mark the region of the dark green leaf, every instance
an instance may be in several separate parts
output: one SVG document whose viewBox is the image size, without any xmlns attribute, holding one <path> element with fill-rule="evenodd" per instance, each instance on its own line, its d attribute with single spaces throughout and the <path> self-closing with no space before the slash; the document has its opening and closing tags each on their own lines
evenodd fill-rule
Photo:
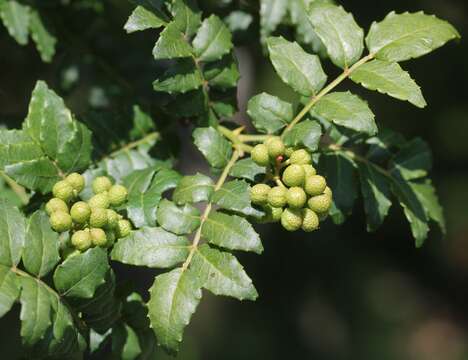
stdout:
<svg viewBox="0 0 468 360">
<path fill-rule="evenodd" d="M 204 77 L 209 83 L 210 87 L 222 89 L 227 89 L 231 88 L 236 87 L 240 76 L 236 59 L 232 54 L 230 54 L 225 56 L 219 61 L 206 64 L 203 70 L 204 72 Z"/>
<path fill-rule="evenodd" d="M 200 211 L 196 208 L 189 204 L 185 204 L 182 208 L 178 206 L 169 200 L 163 199 L 158 206 L 157 215 L 157 222 L 166 230 L 178 235 L 189 234 L 199 227 L 200 223 Z"/>
<path fill-rule="evenodd" d="M 155 126 L 152 119 L 150 115 L 144 112 L 138 105 L 133 105 L 133 127 L 130 132 L 130 139 L 135 140 L 140 139 L 149 134 L 150 132 L 155 130 Z"/>
<path fill-rule="evenodd" d="M 193 133 L 194 142 L 197 147 L 203 154 L 211 166 L 215 168 L 223 168 L 230 160 L 232 153 L 232 147 L 230 142 L 216 130 L 211 127 L 206 128 L 196 128 Z"/>
<path fill-rule="evenodd" d="M 14 0 L 10 0 L 8 1 L 0 1 L 0 17 L 3 21 L 3 22 L 9 33 L 20 45 L 25 45 L 28 43 L 29 25 L 31 10 L 30 6 L 23 5 L 18 2 Z"/>
<path fill-rule="evenodd" d="M 203 61 L 212 61 L 221 59 L 225 54 L 229 53 L 233 46 L 231 38 L 231 34 L 229 30 L 219 17 L 212 15 L 210 17 L 204 20 L 193 41 L 193 47 L 198 58 Z"/>
<path fill-rule="evenodd" d="M 40 15 L 37 11 L 33 10 L 31 13 L 29 27 L 31 34 L 31 36 L 35 43 L 41 57 L 44 62 L 51 62 L 53 57 L 55 53 L 55 48 L 57 40 L 48 30 L 45 26 L 42 19 Z"/>
<path fill-rule="evenodd" d="M 20 281 L 16 274 L 11 271 L 10 267 L 0 265 L 0 318 L 4 316 L 11 308 L 20 295 Z"/>
<path fill-rule="evenodd" d="M 154 81 L 153 84 L 154 91 L 160 91 L 170 93 L 184 93 L 199 88 L 203 83 L 203 77 L 200 71 L 196 66 L 193 59 L 180 59 L 172 66 L 167 70 L 161 78 Z"/>
<path fill-rule="evenodd" d="M 322 133 L 321 125 L 315 121 L 305 120 L 295 126 L 285 134 L 284 139 L 286 146 L 305 146 L 311 151 L 316 151 L 318 148 Z"/>
<path fill-rule="evenodd" d="M 231 169 L 229 175 L 233 177 L 243 178 L 248 180 L 255 181 L 255 177 L 260 174 L 265 174 L 267 168 L 257 165 L 250 157 L 248 158 L 242 159 L 236 162 L 234 166 Z"/>
<path fill-rule="evenodd" d="M 282 100 L 275 96 L 270 95 L 266 93 L 262 93 L 251 98 L 248 103 L 247 112 L 257 130 L 271 134 L 275 133 L 287 125 L 293 119 L 293 109 L 291 104 Z"/>
<path fill-rule="evenodd" d="M 443 234 L 447 233 L 446 232 L 446 226 L 445 219 L 442 207 L 439 202 L 435 189 L 430 180 L 426 180 L 420 183 L 411 183 L 410 187 L 411 186 L 415 192 L 418 198 L 426 212 L 429 218 L 430 218 L 438 224 Z"/>
<path fill-rule="evenodd" d="M 287 12 L 288 0 L 260 0 L 260 17 L 261 35 L 263 40 L 270 34 L 276 30 L 277 26 L 281 23 Z"/>
<path fill-rule="evenodd" d="M 121 323 L 113 328 L 112 333 L 112 353 L 114 356 L 116 358 L 124 360 L 133 360 L 138 358 L 142 351 L 138 340 L 138 336 L 136 332 L 129 326 L 125 324 Z"/>
<path fill-rule="evenodd" d="M 209 177 L 202 174 L 197 173 L 196 175 L 190 176 L 186 176 L 181 179 L 175 190 L 173 195 L 173 199 L 177 204 L 194 203 L 203 201 L 207 201 L 210 197 L 214 189 L 213 181 Z"/>
<path fill-rule="evenodd" d="M 23 161 L 15 163 L 14 164 L 5 166 L 5 173 L 21 185 L 25 186 L 26 188 L 39 191 L 43 193 L 50 192 L 54 184 L 61 179 L 59 175 L 57 167 L 53 164 L 51 160 L 45 157 L 44 157 L 33 160 Z"/>
<path fill-rule="evenodd" d="M 131 33 L 148 29 L 152 28 L 156 29 L 164 25 L 165 21 L 156 14 L 146 9 L 142 6 L 137 6 L 132 13 L 128 19 L 124 27 L 127 33 Z"/>
<path fill-rule="evenodd" d="M 179 30 L 175 22 L 171 22 L 163 31 L 160 36 L 153 49 L 153 55 L 155 59 L 168 59 L 188 57 L 192 56 L 193 50 L 191 46 L 187 42 L 185 38 L 183 33 Z"/>
<path fill-rule="evenodd" d="M 415 139 L 405 144 L 397 154 L 392 159 L 393 166 L 391 170 L 392 173 L 397 172 L 406 180 L 410 180 L 420 178 L 426 176 L 432 165 L 432 158 L 430 150 L 426 142 L 425 142 L 419 138 L 415 138 Z"/>
<path fill-rule="evenodd" d="M 242 180 L 235 180 L 224 183 L 223 186 L 212 195 L 211 201 L 220 207 L 224 209 L 250 216 L 260 217 L 263 213 L 255 209 L 251 206 L 250 193 L 250 185 L 246 182 Z"/>
<path fill-rule="evenodd" d="M 21 212 L 17 208 L 10 204 L 5 199 L 0 199 L 0 265 L 11 267 L 15 266 L 19 263 L 25 243 L 26 227 L 25 219 Z"/>
<path fill-rule="evenodd" d="M 188 37 L 192 36 L 196 32 L 200 25 L 201 21 L 201 14 L 199 10 L 195 0 L 174 0 L 171 8 L 171 12 L 174 17 L 174 21 L 179 30 L 181 31 Z"/>
</svg>

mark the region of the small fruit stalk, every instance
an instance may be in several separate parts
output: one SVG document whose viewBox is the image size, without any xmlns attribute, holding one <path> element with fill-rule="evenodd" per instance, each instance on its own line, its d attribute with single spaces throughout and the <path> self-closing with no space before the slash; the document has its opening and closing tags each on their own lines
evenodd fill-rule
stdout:
<svg viewBox="0 0 468 360">
<path fill-rule="evenodd" d="M 332 203 L 332 191 L 327 185 L 326 179 L 318 174 L 312 163 L 312 158 L 307 150 L 299 148 L 286 148 L 282 140 L 278 137 L 271 137 L 261 144 L 256 145 L 251 152 L 252 160 L 258 165 L 267 167 L 267 175 L 266 182 L 254 185 L 251 189 L 251 199 L 252 203 L 261 207 L 266 215 L 259 221 L 264 222 L 280 222 L 287 231 L 296 231 L 301 229 L 306 232 L 311 232 L 319 228 L 319 223 L 326 219 Z"/>
<path fill-rule="evenodd" d="M 77 173 L 73 173 L 54 185 L 52 193 L 54 197 L 47 202 L 45 209 L 50 218 L 50 223 L 53 230 L 60 233 L 70 232 L 70 246 L 63 249 L 62 256 L 67 257 L 84 251 L 95 246 L 107 248 L 112 246 L 116 239 L 127 236 L 131 233 L 132 227 L 130 222 L 117 212 L 117 208 L 121 207 L 127 201 L 128 191 L 123 185 L 113 184 L 110 178 L 103 176 L 95 178 L 92 183 L 94 195 L 87 201 L 80 199 L 80 194 L 85 186 L 85 180 L 83 176 Z"/>
</svg>

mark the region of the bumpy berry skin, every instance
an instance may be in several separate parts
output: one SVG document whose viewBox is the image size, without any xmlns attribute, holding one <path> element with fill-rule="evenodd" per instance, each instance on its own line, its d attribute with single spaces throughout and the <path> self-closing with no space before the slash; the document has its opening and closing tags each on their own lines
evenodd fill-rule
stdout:
<svg viewBox="0 0 468 360">
<path fill-rule="evenodd" d="M 58 182 L 53 186 L 52 192 L 55 198 L 58 198 L 66 202 L 68 202 L 74 197 L 73 188 L 69 183 L 63 180 Z"/>
<path fill-rule="evenodd" d="M 309 209 L 303 209 L 303 222 L 301 227 L 303 231 L 307 232 L 311 232 L 317 230 L 319 227 L 319 218 L 315 212 Z"/>
<path fill-rule="evenodd" d="M 291 164 L 305 165 L 310 164 L 312 160 L 310 154 L 304 149 L 300 149 L 295 151 L 289 157 Z"/>
<path fill-rule="evenodd" d="M 91 210 L 91 214 L 89 219 L 89 223 L 91 227 L 96 228 L 101 228 L 107 225 L 107 211 L 106 209 L 98 208 L 92 208 Z"/>
<path fill-rule="evenodd" d="M 284 171 L 282 177 L 283 182 L 288 186 L 292 187 L 297 186 L 302 186 L 303 182 L 304 182 L 305 174 L 303 167 L 301 165 L 293 164 L 294 165 L 289 165 Z"/>
<path fill-rule="evenodd" d="M 108 196 L 110 204 L 110 205 L 115 206 L 119 206 L 123 204 L 126 201 L 128 194 L 127 188 L 121 185 L 114 185 L 109 189 L 108 194 Z"/>
<path fill-rule="evenodd" d="M 305 164 L 307 165 L 302 165 L 303 168 L 305 173 L 305 178 L 312 177 L 310 176 L 316 175 L 316 169 L 310 164 Z"/>
<path fill-rule="evenodd" d="M 72 220 L 71 216 L 67 213 L 65 212 L 59 211 L 51 214 L 50 219 L 51 228 L 57 232 L 64 232 L 70 230 L 72 226 Z"/>
<path fill-rule="evenodd" d="M 85 184 L 85 180 L 83 176 L 77 173 L 71 173 L 66 177 L 65 181 L 70 184 L 77 193 L 80 193 L 84 188 Z"/>
<path fill-rule="evenodd" d="M 303 189 L 299 187 L 291 187 L 287 192 L 286 197 L 288 205 L 292 208 L 303 208 L 305 205 L 307 200 L 307 196 Z"/>
<path fill-rule="evenodd" d="M 89 205 L 85 202 L 81 201 L 75 203 L 72 207 L 70 211 L 70 215 L 71 215 L 73 221 L 79 224 L 81 224 L 86 223 L 89 219 L 91 213 L 91 209 Z"/>
<path fill-rule="evenodd" d="M 129 235 L 132 229 L 132 225 L 131 224 L 128 220 L 123 219 L 118 221 L 117 234 L 119 238 L 125 237 Z"/>
<path fill-rule="evenodd" d="M 314 175 L 307 178 L 306 178 L 304 186 L 306 193 L 312 196 L 319 195 L 323 193 L 326 187 L 326 181 L 324 177 L 319 175 Z"/>
<path fill-rule="evenodd" d="M 308 207 L 312 210 L 317 213 L 326 213 L 329 209 L 331 205 L 331 199 L 328 195 L 322 194 L 323 195 L 314 196 L 309 199 L 308 203 Z"/>
<path fill-rule="evenodd" d="M 90 232 L 87 230 L 81 230 L 74 233 L 71 238 L 71 242 L 73 246 L 77 249 L 81 251 L 85 251 L 91 247 L 92 246 L 92 242 Z"/>
<path fill-rule="evenodd" d="M 107 210 L 107 227 L 111 229 L 113 229 L 117 227 L 118 226 L 119 216 L 114 210 L 108 209 Z"/>
<path fill-rule="evenodd" d="M 109 178 L 104 176 L 100 176 L 100 177 L 95 178 L 92 183 L 92 188 L 94 193 L 97 194 L 107 191 L 111 188 L 112 184 L 111 180 Z"/>
<path fill-rule="evenodd" d="M 285 151 L 285 146 L 282 140 L 278 138 L 275 137 L 268 140 L 267 144 L 268 152 L 270 158 L 275 159 L 280 155 L 284 155 Z"/>
<path fill-rule="evenodd" d="M 288 231 L 296 231 L 300 229 L 303 221 L 301 211 L 297 209 L 292 209 L 288 208 L 283 211 L 283 212 L 281 216 L 281 223 L 284 228 Z"/>
<path fill-rule="evenodd" d="M 103 192 L 98 194 L 97 194 L 90 198 L 88 202 L 88 203 L 91 208 L 98 208 L 107 209 L 110 205 L 108 193 L 107 192 Z"/>
<path fill-rule="evenodd" d="M 270 160 L 269 158 L 268 149 L 266 145 L 262 144 L 258 144 L 252 149 L 251 153 L 251 157 L 252 159 L 257 165 L 262 166 L 266 166 L 268 165 Z"/>
<path fill-rule="evenodd" d="M 51 198 L 47 203 L 45 207 L 46 212 L 50 215 L 55 212 L 60 211 L 68 213 L 69 210 L 67 205 L 62 199 L 56 198 Z"/>
<path fill-rule="evenodd" d="M 270 190 L 271 190 L 270 186 L 269 186 L 265 184 L 256 184 L 250 189 L 251 203 L 259 205 L 266 204 L 268 200 L 268 195 Z"/>
<path fill-rule="evenodd" d="M 91 240 L 93 245 L 95 246 L 104 247 L 107 245 L 107 238 L 106 234 L 102 229 L 98 228 L 91 228 L 89 233 L 90 233 Z"/>
<path fill-rule="evenodd" d="M 285 206 L 287 202 L 286 196 L 288 189 L 282 186 L 276 186 L 271 189 L 268 193 L 268 202 L 272 207 L 281 208 Z"/>
<path fill-rule="evenodd" d="M 324 191 L 323 193 L 331 198 L 332 198 L 332 194 L 333 196 L 331 188 L 327 186 Z"/>
</svg>

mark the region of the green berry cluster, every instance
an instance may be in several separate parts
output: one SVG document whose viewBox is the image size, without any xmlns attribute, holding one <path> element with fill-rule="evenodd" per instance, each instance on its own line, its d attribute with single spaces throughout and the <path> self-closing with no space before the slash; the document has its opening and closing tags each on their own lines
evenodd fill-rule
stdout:
<svg viewBox="0 0 468 360">
<path fill-rule="evenodd" d="M 291 231 L 302 230 L 308 232 L 318 229 L 319 223 L 327 217 L 332 201 L 332 192 L 323 176 L 317 174 L 316 170 L 313 166 L 311 156 L 305 149 L 287 148 L 279 137 L 271 137 L 261 144 L 256 145 L 251 152 L 251 156 L 254 162 L 261 166 L 266 166 L 271 179 L 275 186 L 264 183 L 254 185 L 251 189 L 251 199 L 252 203 L 263 207 L 266 213 L 263 222 L 280 222 L 286 230 Z"/>
<path fill-rule="evenodd" d="M 116 239 L 129 235 L 132 228 L 131 223 L 111 207 L 116 208 L 124 204 L 127 199 L 128 191 L 124 186 L 112 183 L 108 177 L 103 176 L 95 178 L 92 183 L 92 187 L 94 194 L 87 202 L 80 199 L 79 195 L 85 186 L 85 180 L 83 176 L 77 173 L 73 173 L 54 185 L 52 192 L 54 197 L 48 201 L 45 207 L 46 211 L 49 215 L 52 229 L 59 233 L 71 231 L 71 244 L 74 250 L 84 251 L 93 246 L 108 247 L 112 246 Z"/>
</svg>

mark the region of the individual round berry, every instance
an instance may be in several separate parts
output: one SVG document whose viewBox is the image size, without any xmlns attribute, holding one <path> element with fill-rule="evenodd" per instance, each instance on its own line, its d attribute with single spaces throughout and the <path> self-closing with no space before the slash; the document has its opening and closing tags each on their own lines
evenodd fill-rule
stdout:
<svg viewBox="0 0 468 360">
<path fill-rule="evenodd" d="M 259 221 L 261 223 L 271 223 L 278 222 L 281 218 L 281 217 L 283 210 L 282 208 L 274 207 L 270 206 L 272 205 L 267 204 L 264 208 L 265 214 Z"/>
<path fill-rule="evenodd" d="M 303 209 L 303 220 L 302 225 L 301 227 L 303 231 L 307 232 L 311 232 L 318 229 L 319 227 L 319 218 L 315 212 L 311 210 L 306 208 L 307 209 Z"/>
<path fill-rule="evenodd" d="M 89 233 L 91 238 L 92 244 L 95 246 L 103 247 L 106 246 L 107 242 L 107 238 L 106 234 L 103 229 L 97 228 L 91 228 Z"/>
<path fill-rule="evenodd" d="M 319 175 L 314 175 L 305 179 L 304 188 L 307 194 L 311 195 L 312 196 L 319 195 L 323 193 L 326 187 L 326 181 L 324 177 Z"/>
<path fill-rule="evenodd" d="M 283 211 L 283 212 L 281 216 L 281 223 L 284 228 L 288 231 L 296 231 L 300 229 L 303 221 L 301 211 L 298 209 L 292 209 L 288 208 Z"/>
<path fill-rule="evenodd" d="M 286 194 L 288 190 L 283 186 L 276 186 L 271 189 L 268 193 L 268 202 L 272 207 L 281 208 L 285 206 L 287 202 L 286 198 Z"/>
<path fill-rule="evenodd" d="M 108 193 L 107 192 L 103 192 L 98 194 L 97 194 L 92 197 L 88 200 L 88 203 L 91 208 L 100 208 L 107 209 L 110 205 Z"/>
<path fill-rule="evenodd" d="M 111 188 L 112 184 L 111 180 L 107 177 L 105 176 L 102 176 L 95 178 L 92 183 L 92 188 L 94 193 L 97 194 L 107 191 Z"/>
<path fill-rule="evenodd" d="M 115 206 L 119 206 L 123 204 L 126 201 L 128 194 L 127 188 L 121 185 L 114 185 L 109 189 L 108 194 L 108 196 L 110 204 L 110 205 Z"/>
<path fill-rule="evenodd" d="M 70 184 L 77 193 L 80 193 L 84 188 L 85 184 L 85 180 L 83 176 L 77 173 L 71 173 L 66 177 L 65 181 Z"/>
<path fill-rule="evenodd" d="M 310 164 L 305 164 L 307 165 L 302 165 L 303 168 L 305 173 L 305 178 L 312 177 L 310 176 L 316 175 L 316 169 Z"/>
<path fill-rule="evenodd" d="M 275 137 L 268 140 L 267 146 L 268 150 L 268 155 L 269 153 L 270 158 L 275 159 L 279 156 L 284 154 L 285 150 L 285 146 L 283 142 L 280 138 Z"/>
<path fill-rule="evenodd" d="M 250 194 L 252 203 L 254 204 L 261 205 L 266 203 L 268 199 L 268 195 L 271 188 L 266 184 L 255 184 L 250 190 Z"/>
<path fill-rule="evenodd" d="M 252 159 L 257 165 L 262 166 L 266 166 L 268 165 L 270 160 L 269 158 L 268 149 L 266 145 L 262 144 L 258 144 L 252 149 L 251 153 L 251 157 Z"/>
<path fill-rule="evenodd" d="M 55 198 L 58 198 L 66 202 L 68 202 L 74 197 L 73 188 L 69 183 L 63 180 L 58 182 L 53 186 L 52 192 Z"/>
<path fill-rule="evenodd" d="M 303 167 L 301 165 L 293 164 L 294 165 L 289 165 L 284 171 L 282 177 L 283 182 L 288 186 L 292 187 L 297 186 L 302 186 L 303 182 L 304 182 L 305 174 Z"/>
<path fill-rule="evenodd" d="M 118 226 L 119 216 L 114 210 L 108 209 L 107 210 L 107 227 L 111 229 L 113 229 L 117 227 Z"/>
<path fill-rule="evenodd" d="M 47 203 L 45 207 L 46 212 L 50 215 L 55 212 L 60 211 L 68 213 L 69 210 L 67 205 L 62 199 L 56 198 L 51 198 Z"/>
<path fill-rule="evenodd" d="M 129 235 L 132 229 L 132 225 L 131 224 L 128 220 L 124 219 L 120 220 L 119 220 L 117 228 L 117 234 L 120 239 Z"/>
<path fill-rule="evenodd" d="M 309 208 L 317 213 L 324 213 L 328 211 L 331 205 L 331 199 L 328 195 L 322 194 L 323 195 L 319 195 L 311 197 L 308 202 L 308 206 Z"/>
<path fill-rule="evenodd" d="M 72 226 L 72 219 L 70 215 L 66 212 L 61 211 L 57 211 L 57 212 L 52 213 L 49 220 L 50 220 L 51 228 L 57 232 L 64 232 L 70 230 Z"/>
<path fill-rule="evenodd" d="M 89 219 L 90 218 L 91 210 L 90 206 L 85 202 L 83 201 L 79 201 L 74 204 L 71 209 L 70 212 L 72 219 L 75 223 L 82 224 L 86 223 Z"/>
<path fill-rule="evenodd" d="M 289 158 L 291 164 L 295 164 L 302 165 L 310 164 L 312 160 L 310 154 L 304 149 L 300 149 L 295 151 L 291 154 Z"/>
<path fill-rule="evenodd" d="M 81 230 L 74 233 L 71 238 L 71 242 L 73 246 L 77 249 L 81 251 L 84 251 L 88 249 L 92 246 L 92 242 L 91 237 L 89 230 Z"/>
<path fill-rule="evenodd" d="M 302 188 L 298 187 L 292 187 L 287 191 L 286 198 L 287 202 L 290 207 L 293 208 L 303 208 L 305 205 L 307 200 L 307 196 L 305 192 Z"/>
<path fill-rule="evenodd" d="M 99 208 L 91 208 L 91 214 L 89 219 L 89 223 L 91 227 L 96 228 L 101 228 L 107 225 L 107 220 L 108 222 L 107 215 L 107 209 Z"/>
<path fill-rule="evenodd" d="M 332 198 L 332 191 L 330 187 L 326 186 L 326 187 L 323 193 L 331 198 Z"/>
</svg>

